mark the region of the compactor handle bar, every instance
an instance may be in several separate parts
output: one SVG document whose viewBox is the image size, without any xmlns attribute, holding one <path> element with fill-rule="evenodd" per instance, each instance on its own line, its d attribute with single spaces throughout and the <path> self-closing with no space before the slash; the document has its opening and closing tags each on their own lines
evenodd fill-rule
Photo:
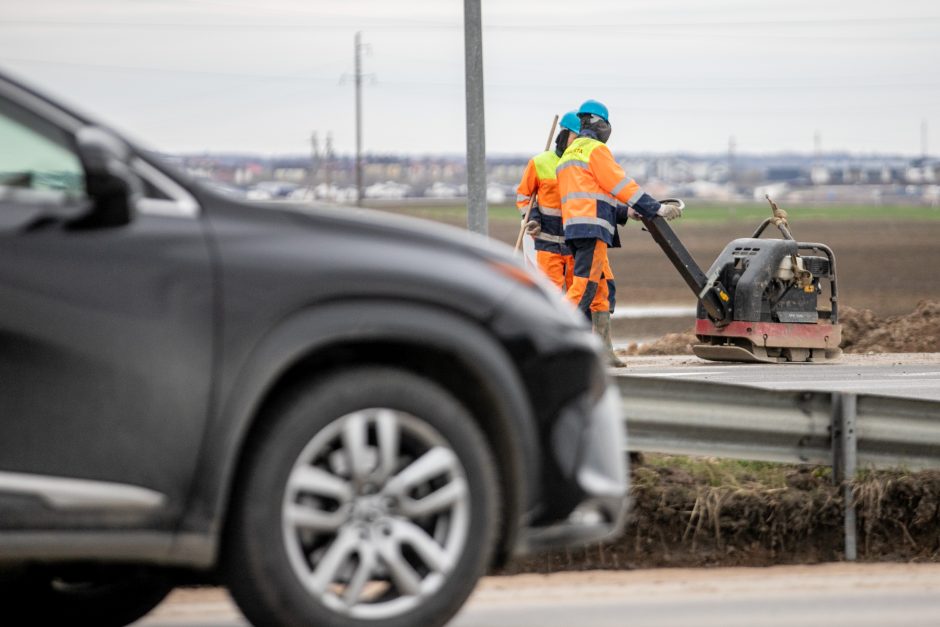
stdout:
<svg viewBox="0 0 940 627">
<path fill-rule="evenodd" d="M 772 217 L 764 220 L 752 236 L 753 239 L 758 239 L 769 223 L 772 223 L 776 225 L 785 239 L 790 240 L 794 239 L 789 231 L 786 211 L 779 209 L 775 202 L 771 198 L 768 193 L 764 195 L 769 203 L 772 211 Z"/>
<path fill-rule="evenodd" d="M 757 229 L 752 236 L 752 238 L 759 238 L 768 225 L 772 223 L 775 220 L 772 218 L 766 218 Z M 782 224 L 777 224 L 778 227 L 782 234 L 784 239 L 790 240 L 794 239 L 786 226 Z"/>
<path fill-rule="evenodd" d="M 705 309 L 710 318 L 720 327 L 727 325 L 732 317 L 730 298 L 724 287 L 716 277 L 709 279 L 701 269 L 664 218 L 660 216 L 649 217 L 641 216 L 642 223 L 654 240 L 658 244 Z M 684 208 L 684 202 L 678 199 L 666 199 L 659 202 Z"/>
</svg>

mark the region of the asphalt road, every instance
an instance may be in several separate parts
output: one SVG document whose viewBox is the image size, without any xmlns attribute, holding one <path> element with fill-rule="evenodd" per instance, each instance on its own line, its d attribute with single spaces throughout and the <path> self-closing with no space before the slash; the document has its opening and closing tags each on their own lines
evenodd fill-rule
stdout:
<svg viewBox="0 0 940 627">
<path fill-rule="evenodd" d="M 627 368 L 612 369 L 613 374 L 679 378 L 738 384 L 775 389 L 788 389 L 838 391 L 908 397 L 940 401 L 940 354 L 883 354 L 879 355 L 847 355 L 839 362 L 824 364 L 739 364 L 704 361 L 694 357 L 627 357 Z"/>
<path fill-rule="evenodd" d="M 880 627 L 899 624 L 908 627 L 940 625 L 940 564 L 830 564 L 815 566 L 794 566 L 765 568 L 665 569 L 613 572 L 564 573 L 485 578 L 450 627 L 568 627 L 575 624 L 590 627 L 661 627 L 694 625 L 698 627 L 813 627 Z M 244 627 L 248 625 L 222 589 L 177 592 L 148 617 L 136 624 L 140 627 Z"/>
</svg>

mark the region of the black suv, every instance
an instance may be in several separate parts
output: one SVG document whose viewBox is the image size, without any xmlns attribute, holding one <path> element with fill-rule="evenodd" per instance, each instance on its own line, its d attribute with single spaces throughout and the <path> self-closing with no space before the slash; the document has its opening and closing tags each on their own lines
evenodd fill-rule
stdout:
<svg viewBox="0 0 940 627">
<path fill-rule="evenodd" d="M 505 247 L 454 229 L 367 211 L 251 205 L 210 191 L 90 119 L 0 73 L 0 620 L 5 624 L 125 625 L 151 610 L 175 584 L 210 581 L 227 585 L 246 616 L 257 625 L 442 625 L 457 611 L 483 572 L 512 554 L 562 544 L 600 539 L 620 530 L 626 506 L 625 445 L 616 393 L 610 387 L 596 343 L 575 311 L 548 285 L 513 261 Z"/>
</svg>

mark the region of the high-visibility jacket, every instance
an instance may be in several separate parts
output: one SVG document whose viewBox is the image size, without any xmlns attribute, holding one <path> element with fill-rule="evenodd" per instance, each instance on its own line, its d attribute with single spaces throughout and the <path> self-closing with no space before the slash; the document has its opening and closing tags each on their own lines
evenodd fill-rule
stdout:
<svg viewBox="0 0 940 627">
<path fill-rule="evenodd" d="M 562 209 L 563 231 L 566 239 L 590 238 L 603 240 L 608 246 L 614 246 L 617 233 L 616 224 L 625 222 L 627 208 L 631 207 L 640 214 L 651 218 L 659 208 L 660 204 L 643 191 L 639 184 L 629 177 L 614 159 L 608 147 L 596 139 L 582 136 L 574 140 L 561 157 L 556 168 L 556 173 Z"/>
<path fill-rule="evenodd" d="M 541 226 L 541 233 L 535 237 L 535 249 L 565 255 L 570 254 L 564 239 L 561 211 L 561 205 L 556 178 L 556 167 L 560 158 L 554 150 L 548 150 L 535 156 L 528 162 L 517 190 L 516 203 L 520 211 L 524 215 L 529 206 L 530 198 L 533 193 L 537 193 L 537 202 L 530 215 L 530 220 L 537 220 Z"/>
</svg>

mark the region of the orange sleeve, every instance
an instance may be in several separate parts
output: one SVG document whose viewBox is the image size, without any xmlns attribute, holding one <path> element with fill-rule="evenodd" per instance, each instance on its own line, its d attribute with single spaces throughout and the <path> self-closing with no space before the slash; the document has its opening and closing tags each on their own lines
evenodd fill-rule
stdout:
<svg viewBox="0 0 940 627">
<path fill-rule="evenodd" d="M 591 152 L 589 164 L 596 180 L 602 189 L 624 203 L 632 205 L 638 195 L 643 194 L 640 186 L 632 178 L 628 177 L 622 167 L 617 163 L 606 144 L 598 147 Z"/>
<path fill-rule="evenodd" d="M 528 209 L 531 196 L 533 193 L 537 192 L 539 181 L 536 170 L 534 159 L 530 159 L 525 169 L 520 183 L 517 188 L 516 206 L 524 216 Z"/>
</svg>

